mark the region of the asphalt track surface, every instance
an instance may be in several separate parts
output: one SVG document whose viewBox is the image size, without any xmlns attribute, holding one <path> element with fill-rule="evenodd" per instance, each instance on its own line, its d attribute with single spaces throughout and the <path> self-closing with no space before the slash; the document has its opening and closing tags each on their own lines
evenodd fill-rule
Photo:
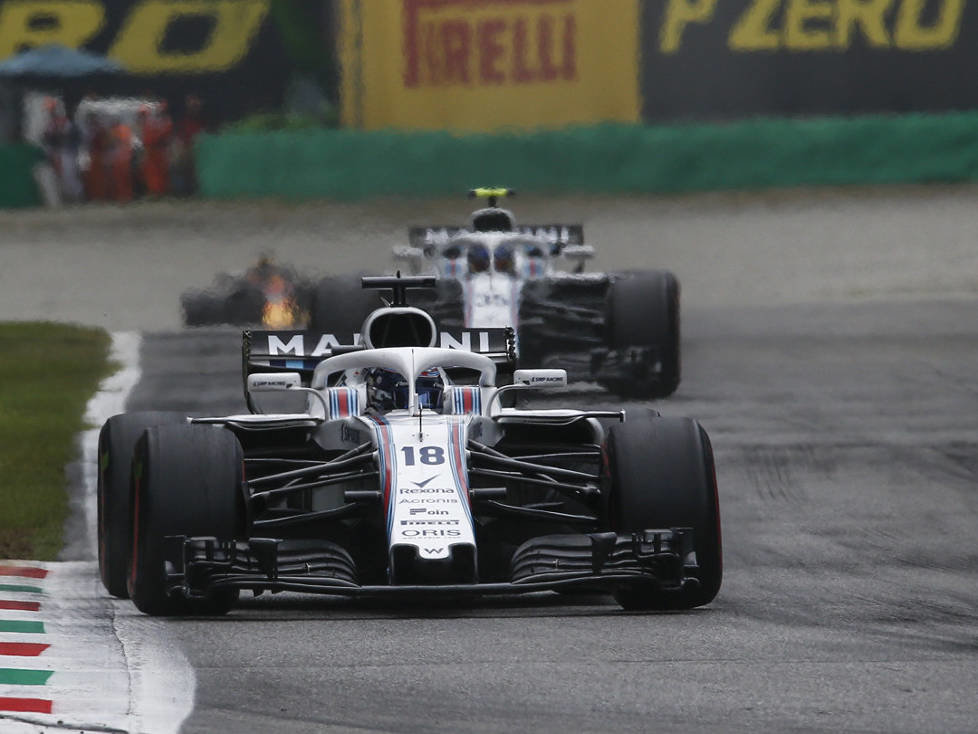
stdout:
<svg viewBox="0 0 978 734">
<path fill-rule="evenodd" d="M 197 671 L 197 703 L 184 732 L 435 731 L 790 731 L 969 732 L 978 729 L 978 261 L 974 238 L 978 191 L 965 188 L 654 200 L 552 201 L 553 219 L 582 217 L 589 232 L 609 243 L 599 264 L 608 269 L 634 267 L 649 259 L 645 242 L 659 236 L 653 264 L 676 269 L 684 288 L 684 379 L 677 396 L 656 406 L 665 414 L 697 416 L 713 437 L 720 485 L 726 568 L 721 594 L 709 607 L 682 614 L 628 615 L 604 597 L 533 596 L 457 606 L 398 607 L 286 595 L 245 600 L 226 619 L 167 622 Z M 128 408 L 180 409 L 200 414 L 243 410 L 235 331 L 166 332 L 179 289 L 162 263 L 156 269 L 130 270 L 116 300 L 144 289 L 123 315 L 94 303 L 74 316 L 119 328 L 146 328 L 142 380 Z M 577 405 L 615 406 L 609 395 L 587 389 L 568 398 Z M 254 253 L 246 223 L 226 235 L 244 258 Z M 142 314 L 166 286 L 172 292 L 165 316 Z M 112 269 L 114 246 L 95 244 L 88 255 Z M 118 235 L 93 214 L 89 226 L 114 242 Z M 284 216 L 283 237 L 295 230 L 302 251 L 303 227 Z M 386 233 L 391 210 L 378 210 L 375 226 Z M 341 241 L 361 232 L 354 227 L 332 232 Z M 60 306 L 52 300 L 40 312 L 59 318 Z M 169 259 L 193 258 L 186 245 Z M 433 203 L 430 210 L 444 219 L 447 208 Z M 364 204 L 349 221 L 371 213 Z M 529 202 L 535 214 L 548 202 Z"/>
</svg>

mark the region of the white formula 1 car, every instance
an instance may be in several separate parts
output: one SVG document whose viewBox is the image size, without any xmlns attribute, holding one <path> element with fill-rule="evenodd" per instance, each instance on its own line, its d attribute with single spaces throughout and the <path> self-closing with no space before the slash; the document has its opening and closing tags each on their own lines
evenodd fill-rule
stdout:
<svg viewBox="0 0 978 734">
<path fill-rule="evenodd" d="M 622 411 L 505 408 L 507 394 L 566 386 L 566 373 L 560 369 L 515 369 L 509 384 L 497 387 L 497 372 L 514 368 L 512 329 L 483 328 L 439 331 L 428 313 L 405 304 L 406 288 L 435 286 L 434 277 L 364 279 L 366 287 L 392 288 L 392 305 L 370 314 L 361 328 L 361 343 L 345 347 L 316 332 L 245 332 L 243 350 L 247 414 L 189 419 L 172 413 L 131 413 L 114 416 L 102 427 L 99 444 L 99 557 L 102 580 L 110 593 L 129 598 L 148 615 L 219 614 L 228 611 L 241 592 L 294 591 L 358 597 L 511 594 L 549 590 L 607 590 L 627 609 L 681 609 L 707 604 L 718 593 L 722 572 L 718 499 L 710 440 L 693 419 L 661 417 L 648 410 L 626 417 Z M 286 412 L 262 413 L 264 402 L 298 400 L 302 404 Z"/>
<path fill-rule="evenodd" d="M 472 213 L 469 225 L 412 227 L 409 231 L 409 245 L 393 248 L 398 265 L 413 274 L 434 274 L 440 278 L 437 291 L 425 296 L 421 304 L 442 327 L 515 327 L 521 367 L 560 367 L 567 370 L 572 380 L 593 381 L 621 395 L 638 398 L 660 398 L 674 393 L 680 381 L 680 286 L 673 273 L 663 270 L 602 273 L 583 272 L 586 261 L 594 256 L 594 248 L 584 243 L 582 225 L 518 225 L 511 211 L 496 206 L 499 198 L 513 194 L 509 189 L 473 189 L 471 196 L 488 198 L 488 206 Z M 338 327 L 351 332 L 376 305 L 357 293 L 348 279 L 327 278 L 320 283 L 313 300 L 311 328 L 321 330 Z M 346 321 L 337 321 L 337 313 L 347 313 Z"/>
</svg>

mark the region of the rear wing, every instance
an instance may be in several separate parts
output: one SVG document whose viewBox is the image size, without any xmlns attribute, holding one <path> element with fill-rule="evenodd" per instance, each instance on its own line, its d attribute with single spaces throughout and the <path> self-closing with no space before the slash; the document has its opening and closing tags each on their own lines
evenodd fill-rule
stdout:
<svg viewBox="0 0 978 734">
<path fill-rule="evenodd" d="M 360 334 L 342 334 L 295 330 L 244 330 L 242 334 L 242 369 L 245 386 L 250 374 L 257 372 L 299 372 L 304 386 L 308 386 L 315 368 L 319 363 L 332 356 L 366 349 L 360 343 Z M 512 373 L 516 365 L 515 333 L 512 327 L 495 328 L 470 328 L 442 329 L 438 331 L 437 347 L 463 350 L 491 357 L 500 373 Z"/>
<path fill-rule="evenodd" d="M 583 225 L 577 224 L 542 224 L 517 226 L 512 233 L 542 238 L 552 244 L 561 243 L 565 245 L 584 245 Z M 424 226 L 422 227 L 410 227 L 408 231 L 410 246 L 419 248 L 434 247 L 446 244 L 457 235 L 475 233 L 471 228 L 462 226 Z"/>
</svg>

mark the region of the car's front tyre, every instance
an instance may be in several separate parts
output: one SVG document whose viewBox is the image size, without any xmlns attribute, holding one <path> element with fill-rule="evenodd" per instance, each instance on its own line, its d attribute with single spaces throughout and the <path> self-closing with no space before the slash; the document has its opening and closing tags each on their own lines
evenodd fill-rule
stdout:
<svg viewBox="0 0 978 734">
<path fill-rule="evenodd" d="M 119 598 L 128 598 L 127 583 L 128 558 L 131 546 L 130 480 L 131 461 L 136 443 L 144 431 L 150 426 L 186 423 L 186 418 L 181 412 L 141 411 L 112 416 L 102 426 L 98 439 L 97 520 L 99 570 L 103 585 L 110 594 Z"/>
<path fill-rule="evenodd" d="M 133 459 L 131 484 L 133 525 L 132 546 L 129 561 L 128 588 L 130 597 L 139 610 L 149 615 L 222 614 L 228 612 L 238 594 L 230 589 L 215 590 L 204 600 L 190 600 L 168 590 L 164 548 L 165 536 L 211 536 L 223 541 L 242 539 L 246 536 L 243 479 L 243 453 L 237 438 L 228 430 L 216 426 L 187 424 L 179 426 L 167 425 L 147 429 L 137 443 Z"/>
<path fill-rule="evenodd" d="M 708 436 L 698 422 L 688 418 L 661 417 L 649 411 L 610 428 L 606 444 L 610 486 L 608 509 L 611 528 L 619 533 L 631 533 L 647 529 L 692 528 L 698 570 L 694 573 L 698 583 L 681 591 L 664 591 L 652 584 L 624 587 L 614 597 L 624 608 L 634 610 L 669 609 L 687 609 L 708 604 L 718 593 L 722 579 L 722 547 L 718 495 L 712 447 Z"/>
</svg>

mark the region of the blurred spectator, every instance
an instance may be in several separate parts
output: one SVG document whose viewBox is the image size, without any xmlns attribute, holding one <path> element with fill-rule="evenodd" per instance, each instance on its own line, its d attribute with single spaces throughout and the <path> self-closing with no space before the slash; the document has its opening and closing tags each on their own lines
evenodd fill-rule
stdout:
<svg viewBox="0 0 978 734">
<path fill-rule="evenodd" d="M 146 193 L 152 196 L 160 196 L 169 192 L 168 154 L 173 132 L 173 124 L 166 110 L 166 103 L 161 101 L 155 111 L 148 105 L 143 105 L 139 111 L 140 133 L 143 145 L 142 173 Z"/>
<path fill-rule="evenodd" d="M 57 178 L 60 197 L 61 201 L 72 203 L 82 201 L 82 188 L 78 163 L 80 141 L 77 128 L 65 112 L 59 101 L 53 98 L 45 100 L 45 108 L 47 119 L 43 134 L 43 146 Z"/>
<path fill-rule="evenodd" d="M 198 135 L 206 129 L 202 119 L 202 103 L 199 97 L 191 94 L 186 96 L 183 114 L 177 123 L 172 172 L 173 176 L 173 189 L 175 193 L 183 195 L 191 195 L 197 192 L 197 182 L 194 155 L 194 143 Z"/>
<path fill-rule="evenodd" d="M 108 157 L 110 144 L 109 137 L 109 132 L 97 112 L 90 110 L 84 116 L 82 140 L 84 149 L 88 152 L 88 167 L 85 173 L 85 193 L 88 200 L 103 200 L 107 198 L 108 190 L 107 184 L 109 161 Z"/>
<path fill-rule="evenodd" d="M 111 168 L 112 198 L 119 202 L 130 202 L 133 197 L 133 178 L 132 174 L 133 154 L 133 137 L 131 128 L 119 116 L 115 116 L 109 129 L 109 138 L 110 142 L 109 155 Z"/>
</svg>

